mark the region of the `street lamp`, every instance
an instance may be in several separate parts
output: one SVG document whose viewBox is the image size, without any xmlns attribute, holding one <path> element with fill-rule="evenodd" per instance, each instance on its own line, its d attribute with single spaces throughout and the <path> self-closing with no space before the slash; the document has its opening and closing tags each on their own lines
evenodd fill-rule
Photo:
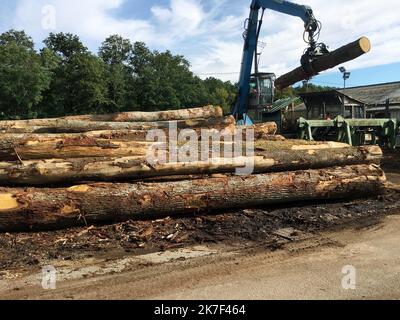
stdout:
<svg viewBox="0 0 400 320">
<path fill-rule="evenodd" d="M 342 113 L 344 117 L 345 115 L 345 98 L 346 84 L 346 80 L 348 80 L 350 78 L 351 72 L 348 72 L 345 67 L 340 67 L 339 70 L 343 75 L 344 84 L 343 91 L 343 100 Z"/>
</svg>

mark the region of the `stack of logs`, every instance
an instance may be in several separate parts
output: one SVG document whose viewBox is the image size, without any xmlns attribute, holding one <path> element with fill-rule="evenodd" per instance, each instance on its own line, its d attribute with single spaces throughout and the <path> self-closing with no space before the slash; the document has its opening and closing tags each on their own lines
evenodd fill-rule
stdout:
<svg viewBox="0 0 400 320">
<path fill-rule="evenodd" d="M 0 231 L 44 230 L 133 219 L 154 218 L 178 214 L 201 213 L 293 202 L 361 197 L 379 193 L 383 188 L 385 176 L 379 166 L 382 156 L 380 148 L 374 146 L 352 147 L 345 144 L 329 142 L 310 142 L 286 139 L 276 134 L 276 125 L 272 123 L 239 128 L 233 117 L 224 117 L 221 107 L 206 106 L 202 108 L 150 113 L 134 112 L 110 115 L 82 116 L 21 121 L 0 121 Z M 212 154 L 210 159 L 184 162 L 148 163 L 148 149 L 156 144 L 147 140 L 149 131 L 155 129 L 165 133 L 169 140 L 173 139 L 169 133 L 172 122 L 179 132 L 189 128 L 197 132 L 213 133 L 223 130 L 234 136 L 241 130 L 254 129 L 254 155 L 233 156 L 229 158 Z M 255 165 L 251 175 L 235 175 L 237 168 L 248 164 L 249 159 Z M 210 149 L 214 150 L 214 144 L 223 149 L 230 143 L 225 140 L 211 144 Z M 177 139 L 176 144 L 183 143 Z"/>
</svg>

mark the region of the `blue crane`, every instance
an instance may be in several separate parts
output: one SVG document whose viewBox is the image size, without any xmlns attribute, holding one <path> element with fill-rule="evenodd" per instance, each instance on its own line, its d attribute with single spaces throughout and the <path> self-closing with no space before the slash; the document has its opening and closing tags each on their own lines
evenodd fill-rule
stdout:
<svg viewBox="0 0 400 320">
<path fill-rule="evenodd" d="M 280 0 L 252 0 L 250 16 L 246 21 L 244 36 L 244 47 L 240 75 L 238 96 L 232 111 L 232 113 L 240 123 L 252 124 L 251 119 L 246 115 L 249 107 L 259 108 L 268 105 L 272 104 L 274 97 L 274 85 L 275 75 L 271 73 L 259 73 L 258 68 L 258 58 L 259 54 L 257 49 L 259 37 L 263 21 L 264 11 L 268 9 L 289 15 L 298 17 L 303 20 L 305 29 L 304 38 L 309 45 L 301 59 L 301 64 L 306 71 L 310 67 L 310 63 L 316 58 L 328 52 L 326 46 L 321 43 L 317 43 L 316 39 L 319 35 L 321 28 L 321 24 L 314 16 L 313 11 L 309 6 L 299 5 L 288 1 Z M 255 72 L 252 76 L 253 60 L 255 63 Z M 262 11 L 261 19 L 259 19 L 261 9 Z M 252 89 L 255 94 L 251 94 Z"/>
</svg>

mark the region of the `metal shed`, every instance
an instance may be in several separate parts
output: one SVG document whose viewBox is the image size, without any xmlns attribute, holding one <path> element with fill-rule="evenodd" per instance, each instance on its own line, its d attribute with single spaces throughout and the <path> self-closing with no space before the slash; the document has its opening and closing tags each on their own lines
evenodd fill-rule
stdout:
<svg viewBox="0 0 400 320">
<path fill-rule="evenodd" d="M 367 115 L 371 118 L 396 118 L 400 121 L 400 82 L 390 82 L 392 83 L 387 83 L 365 86 L 355 87 L 346 89 L 346 94 L 363 102 L 367 107 Z"/>
<path fill-rule="evenodd" d="M 329 91 L 301 93 L 300 96 L 307 108 L 307 119 L 314 120 L 320 120 L 333 119 L 342 114 L 346 118 L 358 119 L 366 117 L 366 106 L 364 102 L 350 95 L 346 90 L 345 94 L 339 90 L 329 90 Z M 342 103 L 344 98 L 344 104 Z"/>
</svg>

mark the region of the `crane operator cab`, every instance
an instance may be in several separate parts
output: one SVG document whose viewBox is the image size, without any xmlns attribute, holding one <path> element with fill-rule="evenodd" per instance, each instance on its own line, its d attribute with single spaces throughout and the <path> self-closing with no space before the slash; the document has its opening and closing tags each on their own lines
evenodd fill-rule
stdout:
<svg viewBox="0 0 400 320">
<path fill-rule="evenodd" d="M 272 105 L 274 101 L 274 84 L 276 77 L 274 73 L 257 73 L 251 75 L 249 86 L 249 100 L 247 106 L 247 115 L 251 118 L 254 123 L 259 123 L 263 121 L 263 113 L 267 112 Z"/>
</svg>

